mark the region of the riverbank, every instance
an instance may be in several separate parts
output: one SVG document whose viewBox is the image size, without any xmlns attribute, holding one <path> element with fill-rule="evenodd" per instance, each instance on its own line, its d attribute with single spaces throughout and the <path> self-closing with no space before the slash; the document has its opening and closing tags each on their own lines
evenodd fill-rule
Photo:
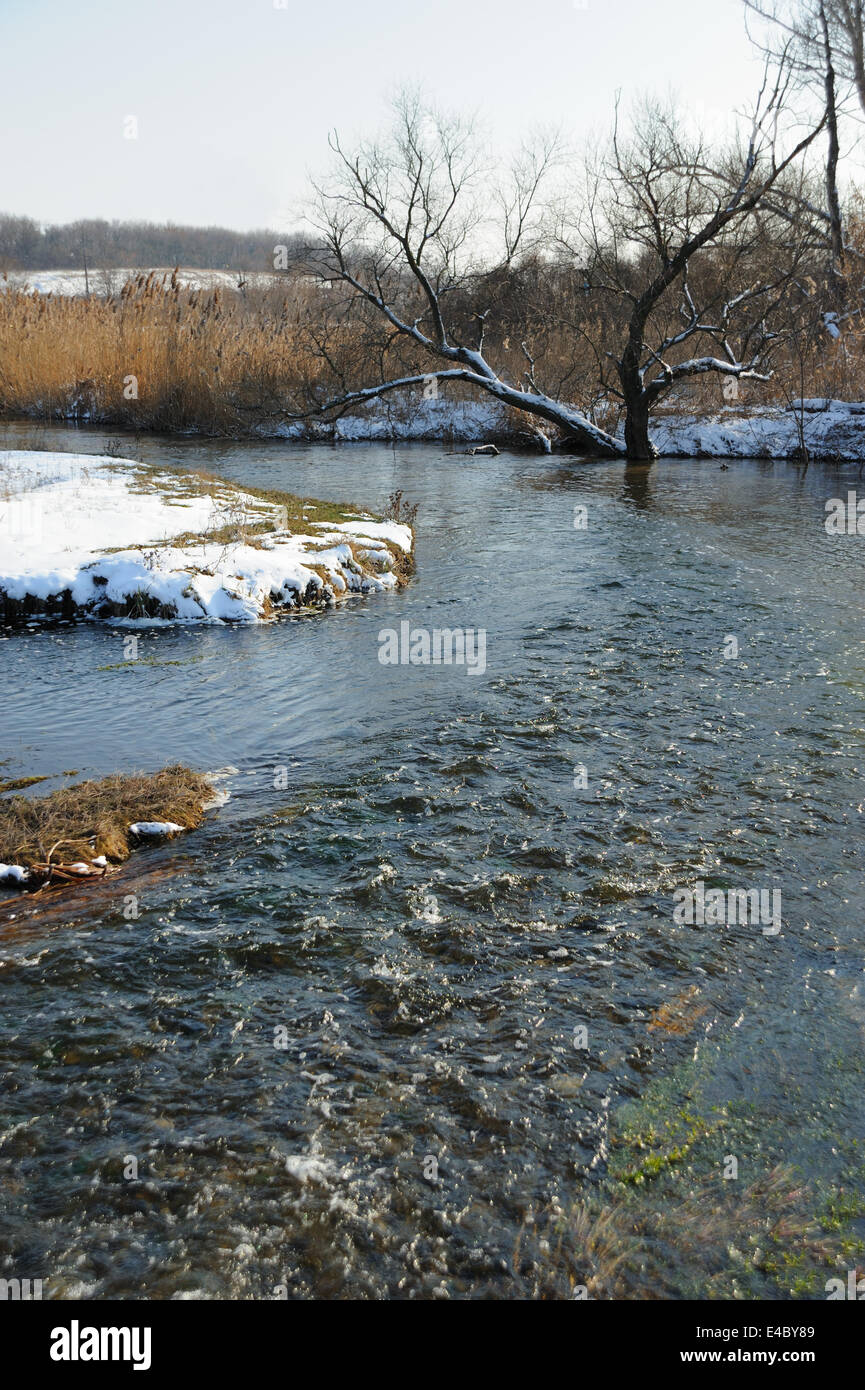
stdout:
<svg viewBox="0 0 865 1390">
<path fill-rule="evenodd" d="M 346 504 L 333 504 L 276 491 L 248 489 L 202 474 L 161 471 L 127 459 L 37 451 L 0 451 L 0 624 L 44 618 L 235 622 L 260 622 L 297 608 L 329 606 L 352 593 L 382 592 L 400 587 L 412 569 L 413 529 L 397 520 L 377 519 Z"/>
<path fill-rule="evenodd" d="M 533 449 L 575 450 L 552 426 L 465 384 L 423 375 L 437 364 L 422 354 L 400 358 L 397 376 L 414 378 L 418 384 L 324 416 L 313 413 L 322 403 L 373 384 L 370 363 L 377 357 L 356 327 L 344 323 L 328 342 L 326 359 L 310 327 L 330 312 L 331 294 L 302 276 L 267 287 L 250 282 L 242 295 L 217 279 L 154 271 L 127 276 L 118 292 L 78 295 L 75 273 L 49 272 L 41 294 L 8 282 L 0 293 L 0 419 L 76 424 L 187 437 L 283 439 L 298 442 L 448 442 L 455 451 L 482 442 Z M 855 419 L 865 408 L 863 399 L 822 401 L 823 408 L 797 412 L 791 394 L 807 391 L 833 397 L 863 397 L 857 354 L 837 358 L 830 353 L 814 359 L 804 377 L 783 359 L 766 383 L 741 382 L 737 400 L 724 403 L 722 378 L 710 373 L 666 396 L 649 430 L 660 455 L 800 458 L 804 447 L 814 459 L 863 461 L 865 450 Z M 569 408 L 590 408 L 592 423 L 622 438 L 618 398 L 589 393 L 590 368 L 573 346 L 560 345 L 541 373 L 578 397 Z M 504 339 L 495 352 L 502 382 L 522 382 L 526 359 L 516 335 Z"/>
<path fill-rule="evenodd" d="M 787 409 L 774 406 L 754 407 L 748 411 L 726 408 L 708 415 L 670 413 L 656 418 L 651 433 L 653 442 L 661 456 L 687 457 L 801 459 L 803 442 L 809 457 L 820 461 L 865 462 L 865 402 L 850 402 L 821 398 L 811 398 L 794 402 Z"/>
<path fill-rule="evenodd" d="M 786 407 L 771 405 L 743 409 L 729 406 L 710 413 L 668 413 L 656 416 L 650 434 L 659 456 L 684 457 L 800 459 L 803 441 L 809 457 L 827 461 L 865 461 L 865 402 L 849 402 L 813 397 Z M 437 399 L 393 406 L 379 403 L 360 414 L 347 414 L 332 422 L 289 422 L 260 430 L 261 435 L 308 441 L 357 442 L 368 441 L 452 441 L 470 445 L 480 441 L 554 449 L 563 442 L 532 430 L 530 419 L 521 422 L 514 412 L 492 402 Z"/>
<path fill-rule="evenodd" d="M 770 405 L 745 409 L 728 406 L 712 413 L 695 414 L 672 412 L 655 417 L 650 434 L 659 456 L 684 457 L 800 459 L 803 441 L 808 454 L 814 460 L 865 462 L 865 402 L 849 402 L 813 397 L 786 407 Z M 547 435 L 531 434 L 528 418 L 520 429 L 514 420 L 515 413 L 493 403 L 438 400 L 418 403 L 414 408 L 370 407 L 364 414 L 346 415 L 330 424 L 319 422 L 287 423 L 271 431 L 281 438 L 342 442 L 455 440 L 470 445 L 482 440 L 500 444 L 556 446 Z"/>
<path fill-rule="evenodd" d="M 668 412 L 655 417 L 650 433 L 659 457 L 689 457 L 801 459 L 803 440 L 808 456 L 816 461 L 865 462 L 865 401 L 843 401 L 824 398 L 812 398 L 785 406 L 773 404 L 745 409 L 732 406 L 708 412 Z M 484 443 L 557 452 L 564 442 L 538 429 L 531 420 L 493 401 L 418 397 L 377 401 L 357 412 L 345 414 L 335 419 L 280 420 L 274 416 L 246 422 L 244 433 L 252 437 L 306 443 L 383 443 L 440 442 L 468 448 Z M 122 416 L 74 406 L 56 412 L 54 418 L 73 423 L 98 425 L 125 425 Z M 208 431 L 193 428 L 174 432 L 183 435 L 207 435 Z M 28 412 L 24 418 L 41 417 L 41 411 Z"/>
</svg>

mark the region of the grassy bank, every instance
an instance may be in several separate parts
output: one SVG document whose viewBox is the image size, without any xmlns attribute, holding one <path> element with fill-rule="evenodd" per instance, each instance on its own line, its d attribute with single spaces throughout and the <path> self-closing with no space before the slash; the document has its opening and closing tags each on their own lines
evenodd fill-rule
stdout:
<svg viewBox="0 0 865 1390">
<path fill-rule="evenodd" d="M 44 797 L 8 796 L 0 800 L 0 861 L 36 872 L 38 878 L 64 877 L 62 866 L 77 862 L 87 864 L 103 856 L 114 864 L 126 860 L 137 839 L 129 828 L 136 823 L 169 822 L 187 830 L 197 826 L 214 794 L 210 779 L 183 765 L 172 765 L 154 774 L 115 774 L 99 780 L 89 780 L 55 791 Z M 40 867 L 56 870 L 55 874 L 40 872 Z"/>
<path fill-rule="evenodd" d="M 303 497 L 283 491 L 241 487 L 220 477 L 153 469 L 131 459 L 35 451 L 0 451 L 0 500 L 9 500 L 7 521 L 0 535 L 0 624 L 13 625 L 34 620 L 118 619 L 241 622 L 268 621 L 296 609 L 329 607 L 351 594 L 368 594 L 400 589 L 413 569 L 413 512 L 395 492 L 382 518 L 369 516 L 354 506 Z"/>
</svg>

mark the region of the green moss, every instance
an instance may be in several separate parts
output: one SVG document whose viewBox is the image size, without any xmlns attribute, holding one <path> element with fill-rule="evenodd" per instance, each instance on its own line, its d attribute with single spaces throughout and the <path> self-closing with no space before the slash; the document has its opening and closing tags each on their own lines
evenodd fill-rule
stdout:
<svg viewBox="0 0 865 1390">
<path fill-rule="evenodd" d="M 684 1102 L 680 1101 L 682 1076 L 676 1076 L 653 1083 L 638 1103 L 623 1107 L 618 1116 L 618 1125 L 612 1139 L 612 1152 L 607 1171 L 615 1181 L 628 1184 L 642 1184 L 675 1167 L 691 1156 L 697 1145 L 717 1133 L 728 1118 L 726 1107 L 708 1106 L 705 1114 L 696 1113 L 691 1097 Z M 717 1154 L 713 1152 L 709 1161 L 717 1168 Z"/>
<path fill-rule="evenodd" d="M 100 672 L 106 672 L 118 670 L 134 670 L 138 668 L 169 667 L 180 667 L 199 663 L 205 659 L 203 655 L 195 655 L 182 659 L 160 659 L 153 657 L 140 657 L 121 662 L 101 666 L 95 669 Z"/>
<path fill-rule="evenodd" d="M 239 484 L 219 476 L 200 471 L 174 475 L 138 464 L 137 475 L 142 491 L 152 491 L 157 474 L 159 490 L 166 492 L 166 502 L 176 501 L 179 506 L 186 498 L 208 496 L 219 506 L 228 507 L 245 503 L 250 513 L 249 498 L 262 504 L 260 518 L 242 522 L 244 531 L 256 538 L 275 531 L 292 534 L 309 534 L 310 527 L 316 523 L 336 523 L 369 517 L 369 513 L 350 503 L 337 503 L 295 494 L 286 491 Z M 230 521 L 202 534 L 186 533 L 189 538 L 228 543 L 234 540 L 237 523 Z M 273 508 L 279 509 L 279 514 L 274 517 Z"/>
<path fill-rule="evenodd" d="M 20 790 L 35 784 L 48 780 L 47 775 L 35 775 L 4 781 L 0 781 L 0 794 L 7 792 Z"/>
</svg>

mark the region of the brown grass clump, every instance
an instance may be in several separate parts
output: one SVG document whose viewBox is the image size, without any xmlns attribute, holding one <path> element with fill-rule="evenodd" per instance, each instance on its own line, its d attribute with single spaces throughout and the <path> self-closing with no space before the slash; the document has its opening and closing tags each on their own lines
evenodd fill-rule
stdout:
<svg viewBox="0 0 865 1390">
<path fill-rule="evenodd" d="M 212 798 L 212 787 L 207 777 L 182 765 L 172 765 L 155 774 L 114 774 L 103 779 L 86 781 L 57 790 L 45 797 L 14 796 L 0 801 L 0 861 L 29 867 L 89 860 L 102 855 L 117 863 L 127 858 L 130 852 L 129 824 L 139 821 L 170 821 L 191 830 L 202 820 L 204 806 Z"/>
<path fill-rule="evenodd" d="M 577 1204 L 568 1212 L 552 1210 L 523 1228 L 515 1243 L 511 1271 L 520 1297 L 544 1300 L 560 1300 L 577 1298 L 606 1299 L 623 1297 L 625 1286 L 623 1265 L 639 1251 L 627 1214 L 609 1206 L 591 1212 L 587 1205 Z"/>
</svg>

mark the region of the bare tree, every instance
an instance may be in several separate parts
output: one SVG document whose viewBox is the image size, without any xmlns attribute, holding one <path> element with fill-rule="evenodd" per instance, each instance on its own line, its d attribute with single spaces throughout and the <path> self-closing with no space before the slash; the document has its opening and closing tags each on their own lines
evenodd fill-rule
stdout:
<svg viewBox="0 0 865 1390">
<path fill-rule="evenodd" d="M 461 381 L 524 414 L 557 427 L 565 437 L 588 451 L 614 456 L 623 454 L 622 444 L 580 410 L 549 395 L 537 379 L 530 347 L 525 345 L 523 379 L 511 379 L 491 362 L 485 350 L 487 307 L 477 298 L 490 272 L 488 245 L 492 233 L 487 208 L 496 207 L 500 251 L 496 261 L 506 267 L 537 243 L 540 190 L 556 156 L 556 142 L 550 138 L 524 150 L 515 162 L 508 180 L 485 181 L 471 125 L 426 109 L 416 94 L 403 94 L 396 103 L 396 126 L 391 140 L 346 151 L 335 134 L 329 140 L 338 165 L 333 183 L 317 189 L 317 226 L 325 248 L 320 254 L 321 273 L 347 287 L 350 294 L 383 316 L 393 338 L 412 353 L 420 368 L 317 403 L 316 413 L 335 412 L 405 388 Z"/>
<path fill-rule="evenodd" d="M 861 114 L 865 114 L 865 49 L 863 0 L 744 0 L 747 19 L 763 21 L 762 26 L 747 25 L 752 39 L 764 54 L 784 54 L 801 90 L 814 92 L 822 106 L 827 137 L 824 171 L 824 198 L 822 207 L 809 206 L 824 219 L 830 262 L 829 269 L 836 301 L 842 297 L 846 247 L 838 182 L 839 163 L 841 159 L 840 118 L 849 107 L 848 94 L 855 92 Z"/>
<path fill-rule="evenodd" d="M 808 411 L 806 407 L 809 394 L 808 386 L 818 361 L 817 348 L 822 321 L 813 292 L 807 283 L 801 286 L 801 292 L 789 306 L 786 315 L 785 343 L 787 363 L 785 371 L 779 375 L 778 385 L 795 425 L 797 436 L 797 447 L 794 457 L 807 465 L 810 457 L 807 436 Z"/>
<path fill-rule="evenodd" d="M 538 245 L 541 188 L 557 154 L 551 139 L 525 151 L 493 189 L 485 178 L 470 125 L 432 112 L 412 93 L 397 100 L 395 130 L 390 140 L 347 151 L 335 135 L 330 138 L 338 169 L 334 181 L 317 189 L 317 223 L 322 242 L 321 273 L 347 289 L 350 304 L 370 307 L 389 326 L 389 346 L 412 364 L 361 388 L 318 399 L 303 414 L 339 412 L 394 391 L 449 382 L 463 383 L 559 430 L 565 441 L 587 451 L 645 461 L 653 456 L 648 423 L 654 406 L 683 379 L 712 372 L 728 377 L 766 379 L 767 316 L 790 268 L 770 268 L 757 283 L 740 279 L 735 294 L 695 298 L 700 258 L 711 250 L 735 263 L 746 260 L 757 212 L 815 138 L 816 130 L 785 143 L 781 129 L 791 69 L 782 62 L 766 75 L 742 142 L 723 160 L 714 162 L 700 141 L 689 143 L 673 120 L 656 107 L 626 146 L 616 133 L 576 216 L 560 219 L 558 247 L 590 261 L 588 288 L 625 301 L 624 336 L 616 351 L 597 350 L 602 389 L 621 399 L 625 417 L 624 440 L 591 416 L 599 382 L 569 382 L 568 402 L 542 384 L 531 342 L 522 340 L 522 376 L 512 375 L 485 350 L 490 306 L 484 298 L 498 268 L 508 268 Z M 495 228 L 503 247 L 492 265 L 490 205 L 497 209 Z M 675 325 L 669 321 L 672 293 L 679 299 Z M 605 371 L 613 360 L 618 380 L 611 384 Z M 577 247 L 568 239 L 565 223 L 575 226 Z M 734 229 L 749 227 L 736 242 Z"/>
<path fill-rule="evenodd" d="M 865 7 L 861 0 L 829 0 L 827 10 L 846 75 L 854 81 L 860 107 L 865 111 Z"/>
<path fill-rule="evenodd" d="M 835 55 L 836 66 L 843 81 L 853 83 L 861 110 L 865 114 L 865 5 L 862 0 L 816 0 L 819 23 L 819 41 L 824 44 L 828 41 Z M 802 20 L 797 29 L 807 32 L 813 26 L 809 22 L 813 15 L 815 0 L 800 0 L 800 12 Z"/>
<path fill-rule="evenodd" d="M 589 260 L 592 290 L 619 307 L 619 328 L 600 357 L 606 358 L 605 387 L 622 404 L 627 458 L 646 461 L 655 456 L 648 432 L 651 413 L 670 392 L 691 378 L 714 374 L 732 380 L 769 380 L 769 357 L 779 335 L 779 309 L 810 241 L 800 227 L 793 236 L 786 218 L 783 240 L 769 234 L 769 195 L 784 199 L 784 183 L 817 133 L 813 129 L 781 151 L 780 125 L 790 73 L 782 63 L 770 79 L 768 68 L 745 138 L 721 160 L 706 148 L 701 138 L 688 138 L 675 111 L 647 101 L 638 112 L 627 140 L 615 129 L 610 145 L 588 167 L 585 194 L 575 216 L 567 206 L 559 218 L 558 242 L 575 256 Z"/>
</svg>

